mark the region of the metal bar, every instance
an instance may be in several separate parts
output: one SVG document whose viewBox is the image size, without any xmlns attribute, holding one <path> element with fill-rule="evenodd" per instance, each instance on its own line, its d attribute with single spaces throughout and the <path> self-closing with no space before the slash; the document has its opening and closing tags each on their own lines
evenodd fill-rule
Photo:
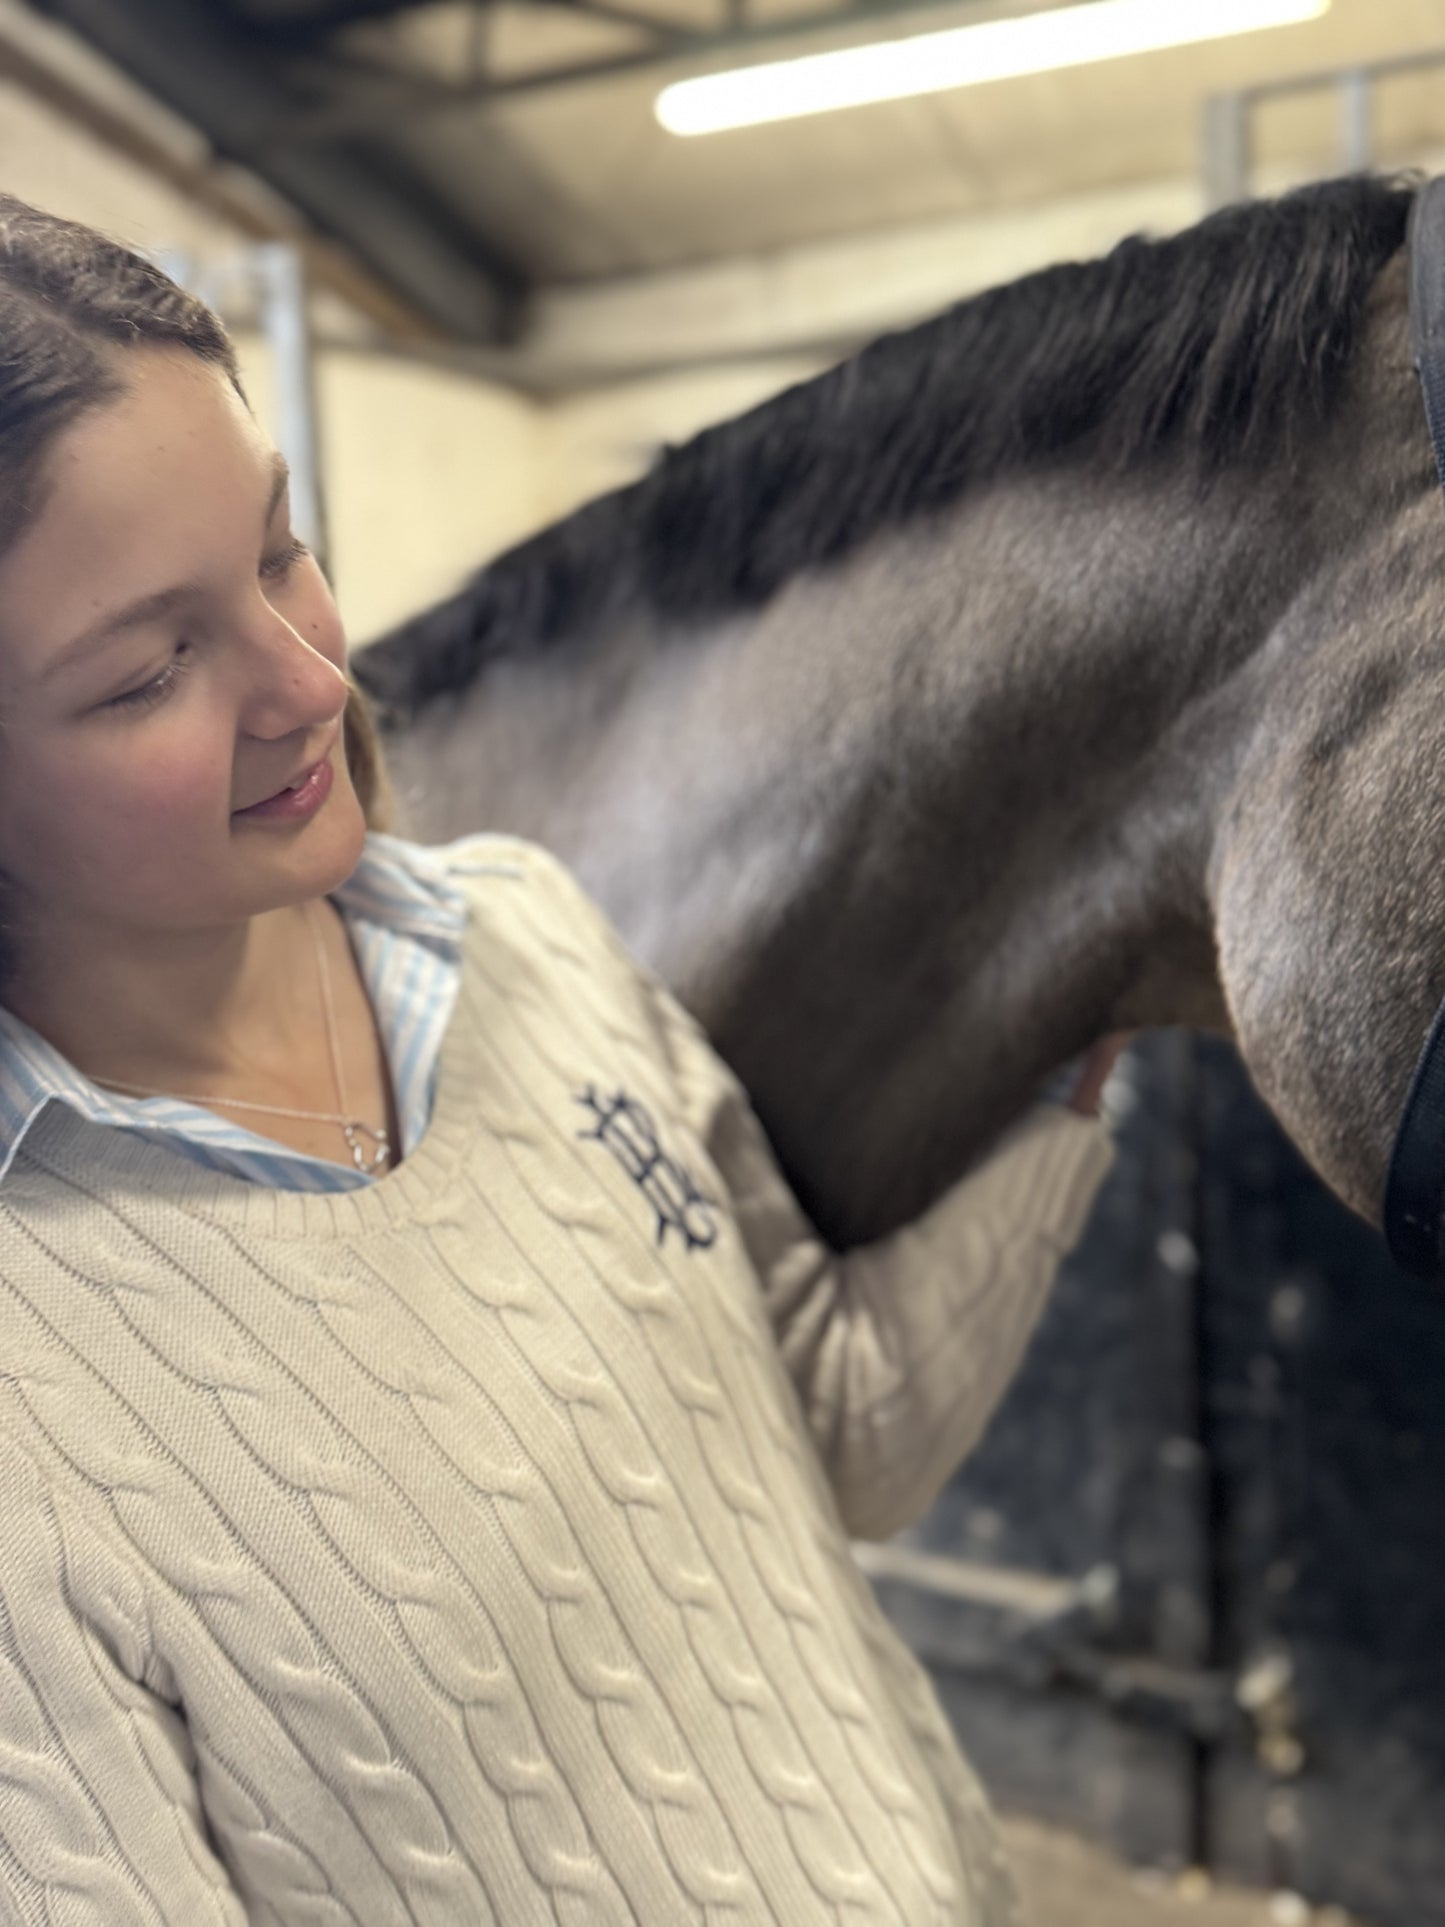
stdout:
<svg viewBox="0 0 1445 1927">
<path fill-rule="evenodd" d="M 229 327 L 260 325 L 270 348 L 275 412 L 275 440 L 290 469 L 290 504 L 293 527 L 329 575 L 328 534 L 320 452 L 315 381 L 315 343 L 310 320 L 306 262 L 300 250 L 287 243 L 269 242 L 212 260 L 203 260 L 176 249 L 153 250 L 151 256 L 162 270 L 212 308 Z"/>
<path fill-rule="evenodd" d="M 243 17 L 246 25 L 258 30 L 273 42 L 290 41 L 308 43 L 364 22 L 383 20 L 433 4 L 433 0 L 321 0 L 320 4 L 304 5 L 292 0 L 248 0 Z"/>
<path fill-rule="evenodd" d="M 1395 56 L 1353 67 L 1318 70 L 1261 83 L 1240 90 L 1241 97 L 1251 102 L 1302 92 L 1333 89 L 1349 76 L 1357 74 L 1372 81 L 1404 73 L 1422 71 L 1445 64 L 1445 48 Z"/>
<path fill-rule="evenodd" d="M 1117 1717 L 1212 1742 L 1249 1727 L 1228 1672 L 1196 1665 L 1172 1664 L 1153 1655 L 1117 1651 L 1111 1645 L 1120 1574 L 1106 1565 L 1076 1581 L 1029 1570 L 992 1568 L 895 1544 L 854 1543 L 853 1558 L 878 1590 L 879 1604 L 914 1653 L 932 1669 L 1002 1681 L 1044 1693 L 1062 1684 L 1100 1697 Z"/>
<path fill-rule="evenodd" d="M 1213 210 L 1232 204 L 1247 197 L 1251 167 L 1250 118 L 1248 102 L 1241 93 L 1210 96 L 1205 102 L 1203 145 L 1203 178 L 1206 209 Z"/>
<path fill-rule="evenodd" d="M 312 551 L 328 575 L 328 534 L 320 454 L 313 351 L 304 261 L 295 249 L 274 242 L 254 250 L 255 268 L 261 292 L 263 327 L 271 349 L 276 413 L 276 441 L 290 468 L 290 500 L 293 529 Z"/>
<path fill-rule="evenodd" d="M 1259 84 L 1225 95 L 1212 96 L 1206 101 L 1202 168 L 1207 208 L 1217 208 L 1247 195 L 1251 161 L 1250 136 L 1253 109 L 1262 101 L 1310 92 L 1339 91 L 1342 107 L 1341 129 L 1346 171 L 1364 170 L 1372 164 L 1373 144 L 1371 89 L 1376 81 L 1401 74 L 1423 72 L 1445 66 L 1445 48 L 1391 57 L 1352 67 L 1313 71 Z"/>
<path fill-rule="evenodd" d="M 850 1545 L 854 1561 L 871 1580 L 893 1580 L 942 1598 L 989 1607 L 1029 1620 L 1055 1621 L 1089 1606 L 1109 1592 L 1107 1582 L 1096 1574 L 1073 1580 L 1030 1570 L 987 1566 L 898 1544 L 857 1541 Z"/>
<path fill-rule="evenodd" d="M 548 0 L 548 4 L 585 18 L 592 18 L 643 32 L 655 37 L 689 43 L 700 43 L 707 38 L 707 30 L 693 27 L 684 22 L 662 19 L 642 11 L 615 4 L 613 0 Z"/>
<path fill-rule="evenodd" d="M 1362 70 L 1354 70 L 1344 76 L 1340 84 L 1341 102 L 1341 125 L 1344 165 L 1347 172 L 1364 171 L 1371 165 L 1372 149 L 1372 109 L 1370 76 Z"/>
<path fill-rule="evenodd" d="M 1163 1074 L 1158 1095 L 1166 1140 L 1158 1155 L 1172 1222 L 1156 1241 L 1153 1302 L 1157 1305 L 1160 1401 L 1169 1431 L 1156 1458 L 1153 1641 L 1158 1659 L 1181 1676 L 1220 1683 L 1226 1659 L 1222 1638 L 1222 1548 L 1208 1395 L 1211 1336 L 1204 1295 L 1206 1220 L 1202 1190 L 1202 1085 L 1197 1038 L 1178 1031 L 1160 1039 L 1151 1061 Z M 1205 1719 L 1195 1717 L 1212 1697 L 1208 1688 L 1193 1697 L 1187 1766 L 1189 1850 L 1193 1865 L 1212 1865 L 1212 1803 Z M 1225 1718 L 1226 1698 L 1215 1690 L 1212 1701 L 1215 1713 Z M 1158 1705 L 1145 1679 L 1133 1683 Z M 1134 1060 L 1126 1057 L 1118 1074 L 1131 1071 Z"/>
</svg>

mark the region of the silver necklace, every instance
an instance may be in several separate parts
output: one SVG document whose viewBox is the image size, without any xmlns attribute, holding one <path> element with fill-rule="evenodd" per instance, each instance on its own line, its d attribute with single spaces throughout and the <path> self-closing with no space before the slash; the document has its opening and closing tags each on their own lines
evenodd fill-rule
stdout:
<svg viewBox="0 0 1445 1927">
<path fill-rule="evenodd" d="M 390 1156 L 389 1136 L 385 1128 L 379 1131 L 346 1114 L 348 1108 L 335 1023 L 329 971 L 323 945 L 307 904 L 302 908 L 311 930 L 319 967 L 332 1063 L 341 1109 L 339 1113 L 319 1113 L 205 1095 L 165 1092 L 94 1077 L 95 1084 L 137 1095 L 179 1098 L 208 1105 L 220 1105 L 312 1121 L 340 1124 L 358 1170 L 370 1175 L 385 1165 Z M 365 1133 L 376 1147 L 369 1160 L 358 1134 Z"/>
</svg>

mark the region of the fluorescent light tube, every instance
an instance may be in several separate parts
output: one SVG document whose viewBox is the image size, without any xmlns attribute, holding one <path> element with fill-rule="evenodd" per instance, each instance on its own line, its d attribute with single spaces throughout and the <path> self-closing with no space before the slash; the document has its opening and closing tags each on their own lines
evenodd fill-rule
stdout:
<svg viewBox="0 0 1445 1927">
<path fill-rule="evenodd" d="M 657 118 L 668 132 L 695 135 L 1068 67 L 1318 19 L 1328 12 L 1331 0 L 1090 0 L 1085 4 L 688 79 L 664 88 L 654 104 Z"/>
</svg>

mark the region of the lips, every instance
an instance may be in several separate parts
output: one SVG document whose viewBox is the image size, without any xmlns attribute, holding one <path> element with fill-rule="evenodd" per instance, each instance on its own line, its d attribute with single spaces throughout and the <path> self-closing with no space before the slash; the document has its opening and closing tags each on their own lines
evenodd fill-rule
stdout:
<svg viewBox="0 0 1445 1927">
<path fill-rule="evenodd" d="M 253 804 L 242 808 L 251 808 L 260 803 L 271 801 L 286 791 L 297 789 L 318 766 L 315 762 L 302 769 L 299 775 L 282 785 L 280 789 L 255 800 Z"/>
<path fill-rule="evenodd" d="M 309 762 L 277 789 L 253 800 L 251 805 L 241 806 L 242 810 L 251 808 L 262 802 L 269 802 L 287 790 L 293 790 L 299 787 L 321 764 L 327 760 L 340 734 L 339 726 L 322 756 Z"/>
</svg>

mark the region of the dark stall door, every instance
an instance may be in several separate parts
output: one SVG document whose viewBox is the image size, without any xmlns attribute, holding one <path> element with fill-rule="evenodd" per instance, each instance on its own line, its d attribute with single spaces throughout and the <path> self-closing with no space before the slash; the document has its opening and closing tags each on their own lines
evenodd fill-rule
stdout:
<svg viewBox="0 0 1445 1927">
<path fill-rule="evenodd" d="M 1120 1152 L 1083 1244 L 1068 1264 L 1018 1380 L 980 1448 L 919 1527 L 886 1547 L 860 1549 L 886 1609 L 927 1663 L 965 1744 L 1000 1804 L 1074 1826 L 1142 1862 L 1195 1864 L 1350 1907 L 1381 1927 L 1445 1927 L 1445 1299 L 1398 1274 L 1379 1240 L 1315 1182 L 1254 1095 L 1234 1053 L 1220 1042 L 1164 1033 L 1143 1039 L 1123 1065 Z"/>
<path fill-rule="evenodd" d="M 1218 1494 L 1215 1543 L 1222 1648 L 1234 1667 L 1256 1653 L 1276 1654 L 1286 1694 L 1273 1713 L 1285 1743 L 1271 1773 L 1270 1750 L 1219 1749 L 1207 1762 L 1210 1817 L 1219 1864 L 1246 1871 L 1277 1867 L 1301 1892 L 1350 1906 L 1382 1927 L 1445 1927 L 1445 1291 L 1420 1285 L 1395 1268 L 1382 1241 L 1316 1181 L 1254 1095 L 1233 1052 L 1214 1044 L 1199 1047 L 1207 1426 Z"/>
</svg>

